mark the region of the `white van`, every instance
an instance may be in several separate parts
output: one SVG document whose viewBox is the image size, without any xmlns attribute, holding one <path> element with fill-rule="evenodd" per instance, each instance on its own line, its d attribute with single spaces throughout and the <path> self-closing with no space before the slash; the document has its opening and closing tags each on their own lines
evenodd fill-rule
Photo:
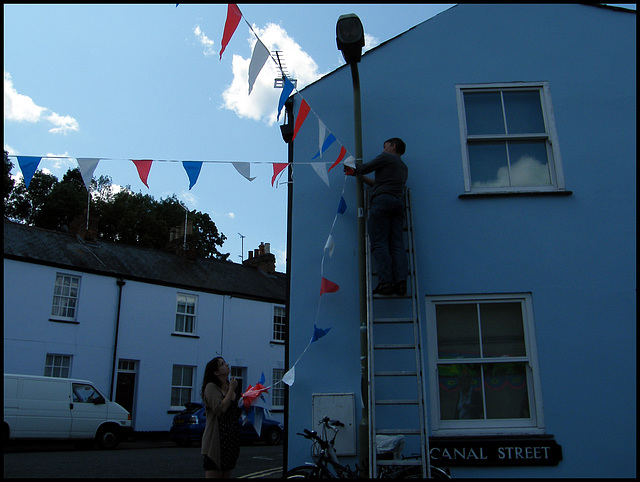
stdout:
<svg viewBox="0 0 640 482">
<path fill-rule="evenodd" d="M 11 374 L 4 374 L 4 414 L 3 433 L 5 442 L 11 439 L 92 439 L 102 448 L 113 448 L 132 431 L 131 416 L 121 405 L 110 401 L 95 388 L 91 382 L 82 380 Z"/>
</svg>

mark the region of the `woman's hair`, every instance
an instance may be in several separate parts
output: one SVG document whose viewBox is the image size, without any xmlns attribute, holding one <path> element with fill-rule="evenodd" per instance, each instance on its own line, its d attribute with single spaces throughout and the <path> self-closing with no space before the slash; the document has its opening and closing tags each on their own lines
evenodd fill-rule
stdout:
<svg viewBox="0 0 640 482">
<path fill-rule="evenodd" d="M 221 387 L 222 383 L 215 373 L 218 370 L 220 361 L 225 359 L 222 357 L 216 357 L 207 363 L 205 370 L 201 392 L 201 397 L 204 402 L 204 394 L 205 388 L 208 383 L 214 383 L 216 386 Z"/>
</svg>

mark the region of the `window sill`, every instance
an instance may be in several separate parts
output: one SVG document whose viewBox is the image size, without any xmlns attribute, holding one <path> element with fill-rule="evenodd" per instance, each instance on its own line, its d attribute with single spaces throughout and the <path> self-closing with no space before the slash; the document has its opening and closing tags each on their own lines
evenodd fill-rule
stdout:
<svg viewBox="0 0 640 482">
<path fill-rule="evenodd" d="M 285 343 L 285 341 L 283 340 L 271 340 L 270 343 L 276 345 L 284 345 Z"/>
<path fill-rule="evenodd" d="M 185 333 L 174 332 L 170 335 L 173 336 L 179 337 L 192 338 L 199 339 L 200 337 L 198 335 Z"/>
<path fill-rule="evenodd" d="M 70 320 L 58 319 L 50 318 L 49 321 L 59 323 L 74 324 L 78 325 L 80 324 L 79 322 L 74 320 Z"/>
<path fill-rule="evenodd" d="M 488 197 L 530 197 L 553 196 L 569 196 L 573 194 L 573 191 L 561 190 L 556 191 L 513 191 L 491 192 L 485 192 L 465 193 L 458 196 L 461 199 L 479 198 Z"/>
</svg>

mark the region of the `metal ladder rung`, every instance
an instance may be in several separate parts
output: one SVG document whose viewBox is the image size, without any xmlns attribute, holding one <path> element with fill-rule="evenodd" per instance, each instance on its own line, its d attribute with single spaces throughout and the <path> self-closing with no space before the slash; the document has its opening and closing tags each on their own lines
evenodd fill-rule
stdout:
<svg viewBox="0 0 640 482">
<path fill-rule="evenodd" d="M 382 324 L 386 323 L 388 324 L 397 323 L 399 324 L 404 323 L 412 323 L 414 322 L 413 318 L 377 318 L 373 320 L 374 325 L 375 324 Z"/>
<path fill-rule="evenodd" d="M 420 432 L 421 433 L 419 429 L 376 429 L 376 434 L 397 435 L 420 435 Z"/>
<path fill-rule="evenodd" d="M 401 376 L 417 376 L 418 374 L 416 370 L 401 370 L 397 371 L 378 371 L 373 374 L 376 376 L 394 376 L 392 377 Z"/>
<path fill-rule="evenodd" d="M 392 459 L 388 460 L 377 460 L 377 465 L 383 466 L 418 466 L 422 465 L 422 461 L 419 459 Z"/>
<path fill-rule="evenodd" d="M 414 350 L 417 349 L 417 348 L 415 344 L 376 344 L 375 346 L 374 344 L 374 349 L 385 350 L 390 350 L 399 349 L 397 350 L 410 349 Z"/>
<path fill-rule="evenodd" d="M 419 403 L 417 399 L 397 399 L 395 400 L 377 400 L 374 402 L 378 405 L 415 405 Z"/>
</svg>

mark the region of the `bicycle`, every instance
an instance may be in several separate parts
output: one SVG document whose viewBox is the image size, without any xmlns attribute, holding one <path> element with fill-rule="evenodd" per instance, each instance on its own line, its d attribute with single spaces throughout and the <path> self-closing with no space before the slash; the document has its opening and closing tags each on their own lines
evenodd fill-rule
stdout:
<svg viewBox="0 0 640 482">
<path fill-rule="evenodd" d="M 285 479 L 292 479 L 309 478 L 313 479 L 322 478 L 363 478 L 357 463 L 354 470 L 339 463 L 334 447 L 335 440 L 340 429 L 344 424 L 338 420 L 332 420 L 328 417 L 324 417 L 318 424 L 323 426 L 321 438 L 316 431 L 311 431 L 305 428 L 303 433 L 297 434 L 313 442 L 312 449 L 312 457 L 315 463 L 307 463 L 289 470 L 285 475 Z M 422 472 L 419 466 L 408 467 L 391 465 L 380 467 L 377 478 L 422 478 Z M 431 478 L 451 478 L 444 470 L 431 466 Z M 395 458 L 399 455 L 397 450 L 398 444 L 394 450 L 385 452 Z M 332 430 L 334 434 L 330 441 L 327 435 L 327 430 Z M 418 458 L 417 456 L 407 457 L 402 456 L 402 459 Z M 378 451 L 379 455 L 384 456 Z"/>
</svg>

